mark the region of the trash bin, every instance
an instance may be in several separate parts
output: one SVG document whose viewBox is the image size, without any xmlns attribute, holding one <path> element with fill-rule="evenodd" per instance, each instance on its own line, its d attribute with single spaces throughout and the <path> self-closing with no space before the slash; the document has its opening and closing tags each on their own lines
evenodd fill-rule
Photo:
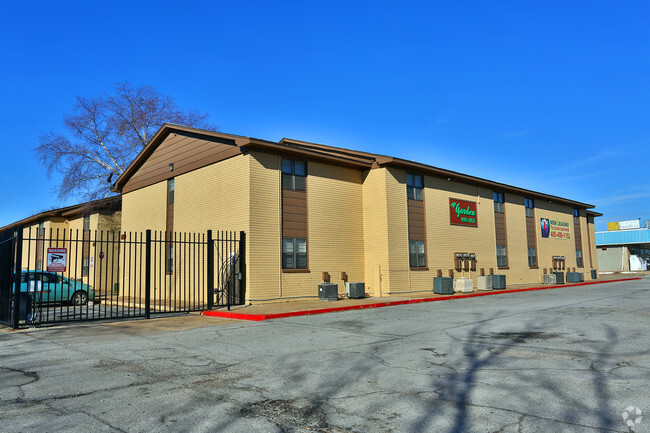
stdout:
<svg viewBox="0 0 650 433">
<path fill-rule="evenodd" d="M 119 283 L 114 283 L 114 288 L 113 290 L 115 294 L 119 294 Z"/>
<path fill-rule="evenodd" d="M 597 270 L 591 270 L 591 279 L 597 279 Z"/>
<path fill-rule="evenodd" d="M 18 320 L 22 320 L 24 321 L 31 320 L 32 316 L 32 300 L 31 296 L 27 293 L 20 293 L 20 298 L 19 300 L 20 304 L 19 309 Z"/>
</svg>

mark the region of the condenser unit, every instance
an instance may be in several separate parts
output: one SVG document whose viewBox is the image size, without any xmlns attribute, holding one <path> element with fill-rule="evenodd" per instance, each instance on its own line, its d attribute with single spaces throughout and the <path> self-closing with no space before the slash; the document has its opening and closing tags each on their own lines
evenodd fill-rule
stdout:
<svg viewBox="0 0 650 433">
<path fill-rule="evenodd" d="M 349 299 L 360 299 L 365 298 L 365 283 L 361 282 L 346 282 L 346 294 Z"/>
<path fill-rule="evenodd" d="M 564 284 L 564 272 L 554 272 L 554 274 L 556 277 L 556 284 Z"/>
<path fill-rule="evenodd" d="M 584 282 L 585 278 L 584 275 L 585 274 L 581 272 L 580 274 L 579 272 L 579 280 L 580 282 Z"/>
<path fill-rule="evenodd" d="M 580 275 L 580 273 L 576 272 L 567 272 L 566 275 L 566 282 L 569 283 L 576 283 L 581 282 Z"/>
<path fill-rule="evenodd" d="M 493 289 L 500 289 L 498 290 L 506 289 L 506 276 L 504 275 L 492 275 L 493 283 Z"/>
<path fill-rule="evenodd" d="M 477 290 L 484 291 L 492 290 L 493 288 L 493 280 L 491 276 L 478 276 L 477 279 Z"/>
<path fill-rule="evenodd" d="M 433 277 L 433 292 L 436 294 L 453 294 L 453 278 L 447 277 Z"/>
<path fill-rule="evenodd" d="M 597 270 L 591 270 L 591 279 L 597 279 Z"/>
<path fill-rule="evenodd" d="M 334 301 L 338 299 L 338 284 L 332 283 L 322 283 L 318 285 L 319 299 L 329 301 Z"/>
<path fill-rule="evenodd" d="M 556 275 L 554 274 L 544 274 L 543 277 L 543 284 L 556 284 Z"/>
<path fill-rule="evenodd" d="M 462 292 L 464 293 L 473 292 L 473 284 L 472 279 L 466 278 L 461 278 L 454 280 L 454 291 L 457 292 Z"/>
</svg>

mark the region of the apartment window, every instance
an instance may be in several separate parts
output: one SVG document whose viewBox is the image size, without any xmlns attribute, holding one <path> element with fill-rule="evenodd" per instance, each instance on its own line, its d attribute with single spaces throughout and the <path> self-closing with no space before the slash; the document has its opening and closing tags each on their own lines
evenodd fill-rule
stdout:
<svg viewBox="0 0 650 433">
<path fill-rule="evenodd" d="M 525 211 L 526 217 L 531 218 L 535 217 L 534 216 L 534 201 L 535 200 L 526 198 L 525 201 Z"/>
<path fill-rule="evenodd" d="M 306 167 L 306 162 L 304 162 L 282 159 L 282 188 L 286 189 L 304 191 L 306 190 L 306 178 L 307 174 Z"/>
<path fill-rule="evenodd" d="M 174 178 L 173 178 L 168 180 L 168 205 L 173 205 L 174 203 L 175 180 Z"/>
<path fill-rule="evenodd" d="M 37 241 L 35 255 L 36 255 L 35 260 L 35 270 L 42 270 L 43 268 L 44 243 L 45 231 L 44 222 L 40 222 L 36 233 Z"/>
<path fill-rule="evenodd" d="M 504 213 L 504 194 L 500 192 L 494 192 L 493 194 L 494 208 L 495 213 Z"/>
<path fill-rule="evenodd" d="M 536 251 L 536 247 L 528 247 L 528 263 L 529 267 L 537 267 Z"/>
<path fill-rule="evenodd" d="M 166 270 L 167 274 L 171 274 L 173 273 L 174 261 L 174 246 L 172 243 L 168 243 L 167 248 L 166 266 Z"/>
<path fill-rule="evenodd" d="M 579 209 L 575 208 L 573 210 L 573 218 L 575 226 L 580 224 L 579 213 Z"/>
<path fill-rule="evenodd" d="M 89 274 L 89 257 L 82 257 L 82 276 L 88 276 Z"/>
<path fill-rule="evenodd" d="M 580 249 L 577 249 L 576 252 L 576 259 L 577 267 L 583 267 L 583 263 L 582 252 Z"/>
<path fill-rule="evenodd" d="M 305 238 L 283 238 L 282 249 L 282 253 L 283 269 L 307 269 L 307 243 Z"/>
<path fill-rule="evenodd" d="M 410 267 L 415 268 L 422 268 L 426 267 L 425 241 L 409 241 Z"/>
<path fill-rule="evenodd" d="M 83 230 L 85 231 L 89 231 L 90 229 L 90 217 L 91 216 L 87 215 L 83 217 Z"/>
<path fill-rule="evenodd" d="M 497 259 L 497 267 L 507 267 L 508 263 L 507 262 L 506 245 L 497 245 L 496 247 Z"/>
<path fill-rule="evenodd" d="M 407 173 L 406 177 L 407 181 L 407 195 L 408 199 L 420 201 L 424 200 L 423 199 L 423 176 L 410 174 Z"/>
</svg>

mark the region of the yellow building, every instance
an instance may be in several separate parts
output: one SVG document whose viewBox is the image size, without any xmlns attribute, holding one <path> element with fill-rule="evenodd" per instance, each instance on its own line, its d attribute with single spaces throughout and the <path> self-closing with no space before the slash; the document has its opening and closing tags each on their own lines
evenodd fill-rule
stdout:
<svg viewBox="0 0 650 433">
<path fill-rule="evenodd" d="M 342 293 L 344 282 L 364 282 L 368 293 L 381 296 L 412 291 L 431 291 L 433 278 L 439 276 L 470 279 L 475 287 L 477 275 L 504 274 L 508 285 L 542 283 L 544 274 L 557 270 L 582 272 L 588 281 L 597 267 L 594 222 L 593 205 L 553 196 L 397 158 L 287 139 L 274 142 L 168 124 L 162 127 L 114 185 L 115 191 L 122 193 L 122 232 L 164 231 L 190 233 L 225 230 L 246 231 L 246 302 L 254 302 L 315 296 L 322 281 L 338 282 Z M 172 261 L 176 252 L 168 251 Z"/>
<path fill-rule="evenodd" d="M 21 227 L 23 236 L 21 263 L 22 270 L 46 270 L 47 251 L 51 248 L 63 248 L 66 255 L 66 270 L 58 273 L 68 278 L 93 286 L 98 294 L 112 288 L 118 268 L 116 261 L 119 254 L 118 242 L 121 220 L 121 196 L 107 198 L 57 209 L 42 212 L 1 228 L 0 233 Z"/>
</svg>

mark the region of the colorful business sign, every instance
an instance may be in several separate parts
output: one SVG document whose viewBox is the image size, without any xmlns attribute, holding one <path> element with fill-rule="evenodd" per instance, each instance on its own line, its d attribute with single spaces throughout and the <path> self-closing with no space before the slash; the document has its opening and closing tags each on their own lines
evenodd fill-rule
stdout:
<svg viewBox="0 0 650 433">
<path fill-rule="evenodd" d="M 67 248 L 47 248 L 47 272 L 66 272 L 67 254 Z"/>
<path fill-rule="evenodd" d="M 476 202 L 467 201 L 450 198 L 449 200 L 450 206 L 450 223 L 453 225 L 459 225 L 477 227 L 477 207 Z"/>
<path fill-rule="evenodd" d="M 564 221 L 552 220 L 545 218 L 541 218 L 540 222 L 541 232 L 542 238 L 565 239 L 571 239 L 570 228 L 569 222 Z"/>
<path fill-rule="evenodd" d="M 631 220 L 627 221 L 622 221 L 618 222 L 619 228 L 619 230 L 621 230 L 640 229 L 640 220 Z"/>
</svg>

